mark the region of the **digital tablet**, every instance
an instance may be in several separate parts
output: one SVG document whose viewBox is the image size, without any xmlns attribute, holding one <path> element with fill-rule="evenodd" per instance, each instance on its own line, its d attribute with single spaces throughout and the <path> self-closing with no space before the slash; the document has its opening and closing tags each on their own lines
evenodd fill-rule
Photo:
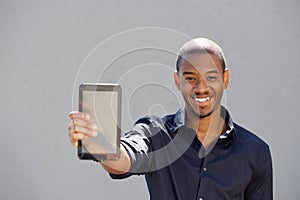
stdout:
<svg viewBox="0 0 300 200">
<path fill-rule="evenodd" d="M 106 84 L 100 83 L 92 84 L 86 83 L 80 85 L 79 90 L 79 111 L 89 113 L 93 121 L 97 124 L 98 128 L 98 134 L 95 138 L 91 137 L 88 137 L 78 142 L 78 157 L 83 160 L 93 160 L 97 161 L 108 160 L 115 160 L 119 159 L 120 155 L 120 151 L 121 119 L 121 86 L 117 84 Z"/>
</svg>

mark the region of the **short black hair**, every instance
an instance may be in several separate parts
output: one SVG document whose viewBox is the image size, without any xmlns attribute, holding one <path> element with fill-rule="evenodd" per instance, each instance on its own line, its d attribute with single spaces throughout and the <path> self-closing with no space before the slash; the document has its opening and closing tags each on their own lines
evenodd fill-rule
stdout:
<svg viewBox="0 0 300 200">
<path fill-rule="evenodd" d="M 212 41 L 206 38 L 195 38 L 185 43 L 180 49 L 177 55 L 176 64 L 176 69 L 178 74 L 179 70 L 179 67 L 183 60 L 185 60 L 185 56 L 198 53 L 201 54 L 212 54 L 218 56 L 219 59 L 221 63 L 223 72 L 224 73 L 226 68 L 226 64 L 225 57 L 223 51 L 219 45 Z"/>
</svg>

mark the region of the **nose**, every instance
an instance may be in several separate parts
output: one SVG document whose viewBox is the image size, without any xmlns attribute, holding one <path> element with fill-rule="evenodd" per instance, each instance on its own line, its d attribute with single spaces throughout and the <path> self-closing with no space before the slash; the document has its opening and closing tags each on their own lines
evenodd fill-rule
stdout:
<svg viewBox="0 0 300 200">
<path fill-rule="evenodd" d="M 209 91 L 206 81 L 202 78 L 200 78 L 196 83 L 194 86 L 194 88 L 193 88 L 195 92 L 197 95 L 200 94 L 208 94 L 209 92 Z"/>
</svg>

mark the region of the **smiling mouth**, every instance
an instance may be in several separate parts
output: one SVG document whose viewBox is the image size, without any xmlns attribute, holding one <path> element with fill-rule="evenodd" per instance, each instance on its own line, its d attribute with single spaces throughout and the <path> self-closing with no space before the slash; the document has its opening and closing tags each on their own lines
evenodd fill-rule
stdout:
<svg viewBox="0 0 300 200">
<path fill-rule="evenodd" d="M 210 97 L 207 97 L 203 98 L 195 98 L 196 101 L 202 103 L 210 100 Z"/>
</svg>

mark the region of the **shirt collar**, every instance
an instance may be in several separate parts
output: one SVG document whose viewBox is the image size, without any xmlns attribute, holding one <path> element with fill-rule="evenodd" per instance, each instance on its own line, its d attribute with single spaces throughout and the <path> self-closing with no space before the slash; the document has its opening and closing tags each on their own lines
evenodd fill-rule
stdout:
<svg viewBox="0 0 300 200">
<path fill-rule="evenodd" d="M 232 118 L 229 112 L 226 108 L 222 106 L 222 107 L 220 108 L 224 110 L 226 114 L 225 115 L 225 120 L 227 124 L 227 128 L 225 132 L 220 135 L 220 139 L 224 139 L 228 137 L 231 132 L 233 131 L 234 127 Z"/>
<path fill-rule="evenodd" d="M 184 108 L 181 107 L 177 112 L 175 115 L 174 122 L 175 122 L 174 124 L 174 128 L 175 130 L 184 125 L 185 125 L 185 113 Z"/>
<path fill-rule="evenodd" d="M 224 139 L 228 137 L 231 132 L 232 132 L 234 128 L 233 121 L 230 114 L 226 108 L 222 106 L 221 107 L 222 110 L 225 114 L 225 120 L 227 124 L 227 128 L 225 132 L 221 134 L 219 138 L 222 139 Z M 184 108 L 180 108 L 175 115 L 174 124 L 174 128 L 177 129 L 182 126 L 185 125 L 185 110 Z"/>
</svg>

